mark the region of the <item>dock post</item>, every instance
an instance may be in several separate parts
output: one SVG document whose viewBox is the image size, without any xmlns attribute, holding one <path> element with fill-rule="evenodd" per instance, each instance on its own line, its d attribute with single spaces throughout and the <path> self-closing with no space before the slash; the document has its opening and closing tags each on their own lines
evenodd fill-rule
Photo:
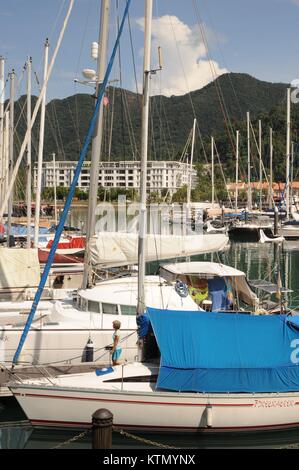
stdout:
<svg viewBox="0 0 299 470">
<path fill-rule="evenodd" d="M 112 449 L 112 436 L 113 414 L 109 410 L 105 409 L 99 409 L 93 413 L 92 418 L 92 449 Z"/>
</svg>

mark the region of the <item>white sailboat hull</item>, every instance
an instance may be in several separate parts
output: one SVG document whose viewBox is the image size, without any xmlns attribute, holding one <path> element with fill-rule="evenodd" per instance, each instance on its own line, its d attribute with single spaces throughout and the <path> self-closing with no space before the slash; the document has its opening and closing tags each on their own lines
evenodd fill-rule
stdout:
<svg viewBox="0 0 299 470">
<path fill-rule="evenodd" d="M 192 394 L 180 394 L 164 393 L 122 393 L 101 391 L 97 392 L 69 390 L 28 389 L 21 387 L 14 390 L 14 394 L 30 421 L 35 425 L 78 427 L 90 426 L 92 414 L 99 408 L 109 409 L 114 415 L 114 425 L 124 428 L 131 429 L 189 431 L 196 431 L 203 429 L 218 431 L 228 431 L 281 428 L 287 428 L 299 425 L 299 393 L 289 394 L 234 395 L 228 396 Z M 211 425 L 207 424 L 209 418 Z"/>
<path fill-rule="evenodd" d="M 80 374 L 61 379 L 57 378 L 51 383 L 12 384 L 11 389 L 30 421 L 35 425 L 47 426 L 84 427 L 90 426 L 92 414 L 98 409 L 105 408 L 113 413 L 113 424 L 121 428 L 154 431 L 194 432 L 205 430 L 210 432 L 264 430 L 279 428 L 287 428 L 299 426 L 299 391 L 290 393 L 228 394 L 183 393 L 156 391 L 154 384 L 141 382 L 134 383 L 106 382 L 112 377 L 121 377 L 122 367 L 118 366 L 111 375 L 98 377 L 94 374 Z M 144 374 L 144 365 L 129 366 L 131 375 L 139 375 Z"/>
</svg>

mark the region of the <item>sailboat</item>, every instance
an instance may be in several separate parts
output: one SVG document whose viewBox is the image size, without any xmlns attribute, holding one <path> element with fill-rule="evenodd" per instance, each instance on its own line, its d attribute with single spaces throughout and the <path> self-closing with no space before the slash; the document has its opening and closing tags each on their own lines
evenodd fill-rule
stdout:
<svg viewBox="0 0 299 470">
<path fill-rule="evenodd" d="M 32 424 L 77 427 L 90 426 L 91 415 L 97 408 L 105 406 L 113 413 L 115 426 L 128 429 L 170 431 L 226 431 L 283 428 L 299 425 L 299 361 L 298 357 L 299 331 L 298 317 L 282 315 L 256 316 L 243 313 L 195 312 L 191 310 L 164 308 L 145 308 L 146 300 L 144 261 L 145 210 L 142 209 L 139 239 L 138 303 L 137 310 L 139 321 L 143 326 L 140 336 L 143 342 L 152 331 L 158 344 L 161 356 L 160 365 L 156 363 L 136 362 L 98 370 L 92 373 L 28 380 L 15 380 L 8 385 Z M 146 168 L 147 126 L 150 43 L 150 31 L 152 8 L 152 0 L 146 0 L 146 9 L 144 81 L 143 159 L 143 168 Z M 141 180 L 146 182 L 146 170 Z M 145 201 L 145 190 L 141 202 Z"/>
<path fill-rule="evenodd" d="M 299 370 L 298 361 L 299 326 L 298 317 L 259 316 L 207 313 L 196 315 L 185 312 L 148 309 L 148 313 L 161 353 L 160 366 L 140 362 L 125 364 L 104 370 L 100 369 L 92 373 L 19 381 L 8 385 L 32 424 L 42 426 L 89 427 L 92 415 L 96 409 L 105 407 L 113 413 L 114 426 L 121 428 L 152 431 L 193 432 L 205 431 L 218 432 L 283 429 L 299 426 Z"/>
</svg>

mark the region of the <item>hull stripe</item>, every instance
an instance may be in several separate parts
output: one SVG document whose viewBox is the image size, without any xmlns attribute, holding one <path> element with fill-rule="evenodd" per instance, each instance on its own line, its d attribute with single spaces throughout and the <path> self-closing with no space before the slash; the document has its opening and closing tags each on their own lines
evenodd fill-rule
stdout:
<svg viewBox="0 0 299 470">
<path fill-rule="evenodd" d="M 40 394 L 18 393 L 14 393 L 14 396 L 20 396 L 40 398 L 61 399 L 71 400 L 94 401 L 100 401 L 114 403 L 127 403 L 136 405 L 140 404 L 151 405 L 158 405 L 181 406 L 200 406 L 205 407 L 208 405 L 205 403 L 185 403 L 165 402 L 161 402 L 155 401 L 151 402 L 147 401 L 123 400 L 118 400 L 106 398 L 94 398 L 90 397 L 86 398 L 82 397 L 75 397 L 60 395 L 48 395 Z M 215 407 L 219 406 L 226 407 L 251 407 L 255 404 L 241 403 L 243 404 L 223 404 L 225 403 L 215 404 L 209 403 L 209 406 L 213 406 Z"/>
</svg>

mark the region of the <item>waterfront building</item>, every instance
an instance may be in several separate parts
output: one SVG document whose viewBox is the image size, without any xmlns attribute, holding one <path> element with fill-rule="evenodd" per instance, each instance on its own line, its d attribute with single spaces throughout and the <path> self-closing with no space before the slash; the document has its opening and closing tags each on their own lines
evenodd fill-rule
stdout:
<svg viewBox="0 0 299 470">
<path fill-rule="evenodd" d="M 158 192 L 163 189 L 168 190 L 171 195 L 184 185 L 188 185 L 190 180 L 190 164 L 176 161 L 148 161 L 147 170 L 147 182 L 148 192 Z M 140 184 L 140 161 L 114 161 L 112 162 L 101 162 L 99 170 L 99 187 L 111 188 L 138 189 Z M 56 161 L 55 166 L 55 181 L 54 174 L 53 161 L 43 162 L 42 175 L 43 187 L 53 187 L 56 181 L 56 186 L 69 187 L 73 178 L 77 162 L 73 161 Z M 84 162 L 78 182 L 78 188 L 88 191 L 90 182 L 90 171 L 91 161 Z M 192 189 L 196 186 L 197 180 L 197 172 L 193 165 L 191 172 Z M 36 188 L 37 165 L 34 166 L 34 184 Z"/>
</svg>

